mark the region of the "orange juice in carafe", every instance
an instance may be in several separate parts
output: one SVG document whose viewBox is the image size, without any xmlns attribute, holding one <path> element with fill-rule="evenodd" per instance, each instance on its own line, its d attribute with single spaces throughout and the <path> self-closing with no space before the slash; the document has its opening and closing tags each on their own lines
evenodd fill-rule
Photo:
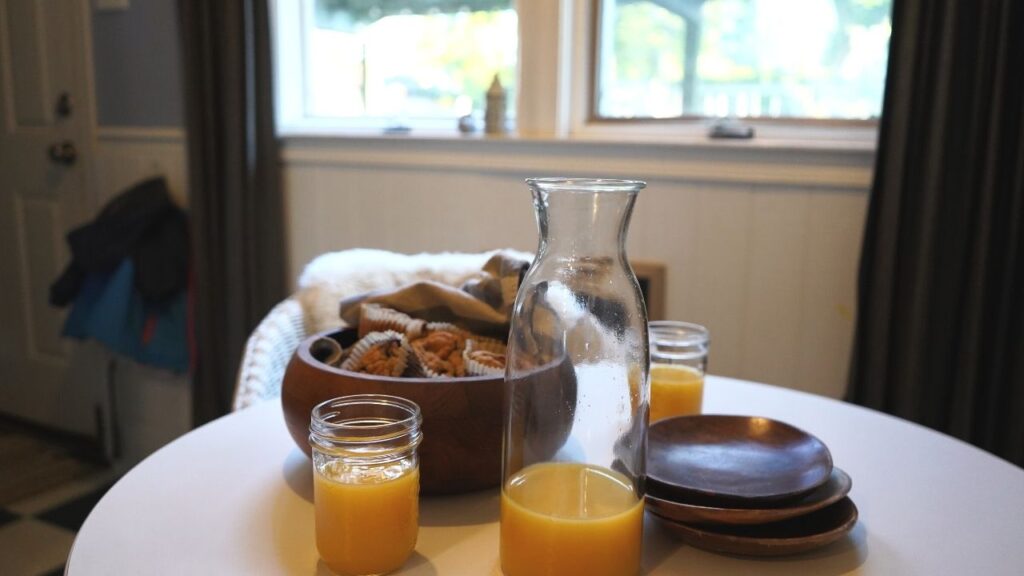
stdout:
<svg viewBox="0 0 1024 576">
<path fill-rule="evenodd" d="M 511 477 L 503 488 L 501 502 L 501 565 L 505 576 L 537 576 L 548 575 L 571 576 L 629 576 L 637 573 L 640 565 L 643 515 L 643 499 L 637 496 L 630 480 L 622 474 L 602 467 L 576 463 L 550 462 L 529 466 Z"/>
</svg>

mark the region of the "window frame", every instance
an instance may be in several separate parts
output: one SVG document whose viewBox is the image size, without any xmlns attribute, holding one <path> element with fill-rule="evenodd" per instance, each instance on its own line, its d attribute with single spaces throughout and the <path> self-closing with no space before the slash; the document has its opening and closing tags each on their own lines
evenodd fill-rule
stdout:
<svg viewBox="0 0 1024 576">
<path fill-rule="evenodd" d="M 596 117 L 596 57 L 600 0 L 515 0 L 519 30 L 518 91 L 515 105 L 517 124 L 515 132 L 505 136 L 479 136 L 483 141 L 489 138 L 664 143 L 721 147 L 747 147 L 852 150 L 874 150 L 877 141 L 878 121 L 798 118 L 744 118 L 743 123 L 754 128 L 755 138 L 744 140 L 716 140 L 708 137 L 708 131 L 715 118 L 696 116 L 662 119 L 633 119 Z M 304 0 L 270 0 L 276 91 L 277 134 L 282 137 L 307 135 L 348 137 L 381 136 L 381 125 L 362 126 L 350 119 L 309 118 L 305 116 L 305 43 L 302 37 L 302 7 L 309 4 Z M 414 135 L 429 138 L 464 138 L 453 124 L 449 127 L 414 129 Z"/>
<path fill-rule="evenodd" d="M 706 127 L 720 118 L 692 114 L 663 118 L 647 117 L 625 118 L 603 116 L 598 113 L 598 95 L 600 75 L 598 62 L 603 25 L 602 21 L 603 3 L 610 0 L 590 0 L 592 4 L 589 28 L 590 34 L 589 43 L 590 49 L 586 63 L 590 71 L 588 91 L 588 111 L 587 122 L 592 124 L 609 123 L 633 123 L 640 125 L 652 123 L 685 124 L 696 122 Z M 852 129 L 877 126 L 878 119 L 812 118 L 811 117 L 745 117 L 737 120 L 742 124 L 752 126 L 788 126 L 839 128 Z"/>
<path fill-rule="evenodd" d="M 275 97 L 276 129 L 279 136 L 302 135 L 378 135 L 395 126 L 389 117 L 339 117 L 317 116 L 309 114 L 307 62 L 306 55 L 308 44 L 305 33 L 309 24 L 316 16 L 313 12 L 315 0 L 267 0 L 270 8 L 273 60 L 275 76 Z M 440 137 L 447 135 L 458 135 L 454 120 L 444 117 L 417 117 L 409 123 L 416 133 Z"/>
</svg>

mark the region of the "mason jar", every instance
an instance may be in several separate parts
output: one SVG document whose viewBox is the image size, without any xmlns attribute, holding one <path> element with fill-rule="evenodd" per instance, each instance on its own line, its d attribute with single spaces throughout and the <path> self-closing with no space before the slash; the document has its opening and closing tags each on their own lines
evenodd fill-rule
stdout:
<svg viewBox="0 0 1024 576">
<path fill-rule="evenodd" d="M 649 329 L 651 344 L 651 372 L 650 423 L 669 417 L 700 414 L 702 409 L 709 345 L 709 330 L 703 326 L 687 322 L 666 320 L 650 322 Z"/>
<path fill-rule="evenodd" d="M 323 402 L 312 409 L 309 441 L 311 446 L 314 474 L 314 498 L 317 548 L 321 557 L 330 569 L 342 576 L 361 576 L 385 574 L 399 569 L 414 551 L 418 533 L 419 468 L 417 448 L 421 440 L 421 411 L 415 403 L 400 397 L 368 394 L 340 397 Z"/>
</svg>

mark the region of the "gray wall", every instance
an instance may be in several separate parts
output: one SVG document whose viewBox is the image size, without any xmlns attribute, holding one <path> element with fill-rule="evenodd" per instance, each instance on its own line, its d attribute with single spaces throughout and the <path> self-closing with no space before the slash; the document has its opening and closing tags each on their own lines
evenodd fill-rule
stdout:
<svg viewBox="0 0 1024 576">
<path fill-rule="evenodd" d="M 102 126 L 179 126 L 183 124 L 183 92 L 178 14 L 176 0 L 131 0 L 127 10 L 92 11 L 93 45 L 98 123 Z"/>
</svg>

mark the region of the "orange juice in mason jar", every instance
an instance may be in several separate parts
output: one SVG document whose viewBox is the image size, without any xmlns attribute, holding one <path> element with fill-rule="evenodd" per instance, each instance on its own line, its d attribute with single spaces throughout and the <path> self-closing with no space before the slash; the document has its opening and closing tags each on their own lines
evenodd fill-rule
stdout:
<svg viewBox="0 0 1024 576">
<path fill-rule="evenodd" d="M 385 574 L 399 569 L 413 552 L 418 534 L 419 469 L 416 449 L 420 441 L 420 411 L 416 404 L 398 397 L 379 395 L 355 395 L 330 400 L 315 407 L 311 413 L 310 441 L 313 451 L 316 543 L 319 554 L 330 569 L 340 576 L 357 576 Z"/>
<path fill-rule="evenodd" d="M 707 361 L 709 339 L 708 330 L 701 325 L 674 321 L 652 321 L 649 325 L 651 364 L 650 413 L 650 423 L 673 416 L 700 414 L 702 409 L 704 378 Z"/>
</svg>

